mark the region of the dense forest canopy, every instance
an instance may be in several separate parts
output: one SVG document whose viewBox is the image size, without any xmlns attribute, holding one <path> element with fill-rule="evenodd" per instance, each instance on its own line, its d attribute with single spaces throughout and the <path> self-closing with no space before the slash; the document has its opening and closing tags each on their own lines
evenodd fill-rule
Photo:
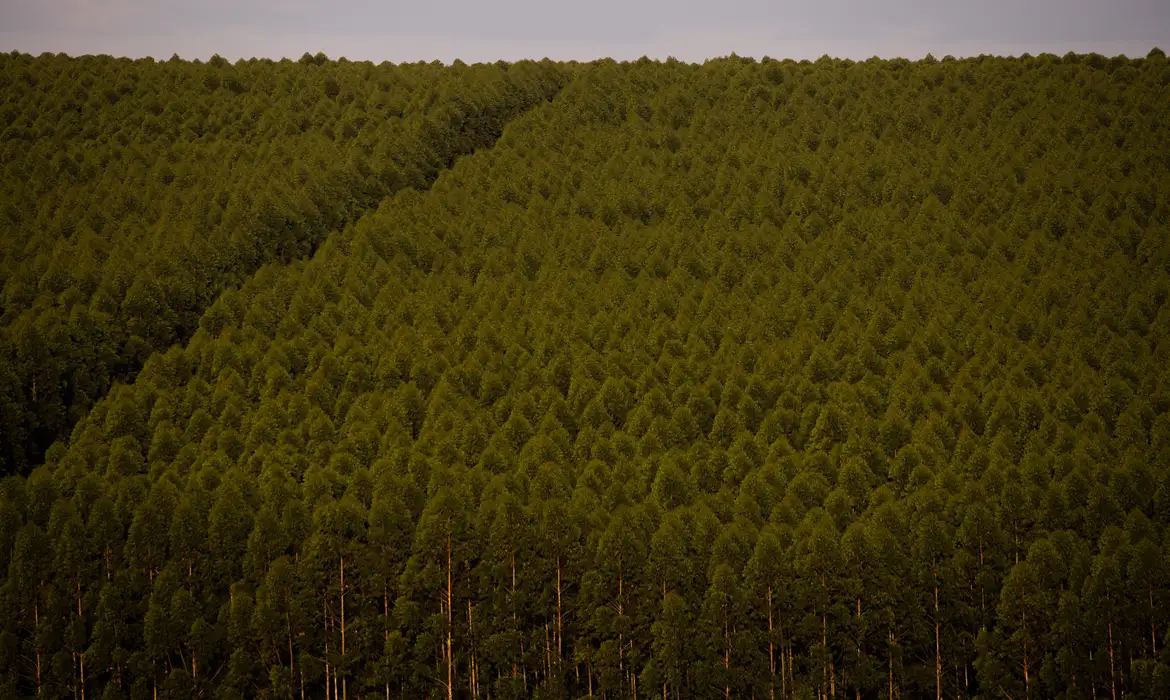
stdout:
<svg viewBox="0 0 1170 700">
<path fill-rule="evenodd" d="M 1160 698 L 1170 696 L 1170 107 L 1170 65 L 1157 49 L 1142 59 L 1080 55 L 974 59 L 660 62 L 393 67 L 340 62 L 162 63 L 10 55 L 4 58 L 3 360 L 9 381 L 0 428 L 12 474 L 0 482 L 0 553 L 8 576 L 0 592 L 0 695 L 123 698 L 892 698 Z M 37 465 L 37 443 L 59 436 Z"/>
<path fill-rule="evenodd" d="M 0 163 L 0 413 L 0 469 L 17 472 L 37 463 L 53 440 L 66 437 L 76 420 L 118 380 L 130 381 L 150 354 L 187 341 L 205 310 L 223 289 L 237 285 L 264 263 L 309 256 L 328 235 L 401 188 L 423 188 L 457 156 L 491 144 L 511 117 L 556 93 L 568 73 L 552 63 L 488 66 L 394 65 L 326 61 L 324 55 L 299 61 L 184 62 L 1 54 Z"/>
</svg>

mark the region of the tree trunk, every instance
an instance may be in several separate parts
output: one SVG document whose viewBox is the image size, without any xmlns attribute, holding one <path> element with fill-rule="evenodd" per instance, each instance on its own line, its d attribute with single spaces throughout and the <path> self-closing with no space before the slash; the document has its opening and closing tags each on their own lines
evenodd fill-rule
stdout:
<svg viewBox="0 0 1170 700">
<path fill-rule="evenodd" d="M 618 578 L 619 590 L 617 611 L 619 619 L 623 616 L 623 577 L 619 566 Z M 624 639 L 622 631 L 619 628 L 619 674 L 624 676 Z"/>
<path fill-rule="evenodd" d="M 821 697 L 827 697 L 828 693 L 828 663 L 827 632 L 827 615 L 822 611 L 822 676 Z"/>
<path fill-rule="evenodd" d="M 447 665 L 447 694 L 448 700 L 453 700 L 454 676 L 453 637 L 453 610 L 452 606 L 453 598 L 452 584 L 453 584 L 451 563 L 452 559 L 452 548 L 450 535 L 447 535 L 447 589 L 446 593 L 447 615 L 447 636 L 446 643 Z"/>
<path fill-rule="evenodd" d="M 291 625 L 291 618 L 289 613 L 286 609 L 286 624 L 288 639 L 288 648 L 290 664 L 290 674 L 289 699 L 293 700 L 293 680 L 298 669 L 295 663 L 295 659 L 293 639 L 293 635 Z M 193 665 L 194 663 L 194 652 L 193 654 Z"/>
<path fill-rule="evenodd" d="M 519 626 L 515 607 L 516 579 L 515 550 L 510 550 L 511 576 L 511 588 L 510 605 L 512 610 L 513 624 L 514 628 L 519 632 Z M 512 677 L 515 678 L 518 674 L 518 664 L 514 661 L 512 667 Z M 523 645 L 523 639 L 520 635 L 520 658 L 522 661 L 524 652 Z M 526 677 L 526 673 L 524 686 L 527 688 Z"/>
<path fill-rule="evenodd" d="M 861 618 L 862 610 L 861 596 L 857 597 L 857 622 L 858 626 L 857 649 L 856 648 L 857 655 L 858 671 L 860 674 L 861 664 L 861 654 L 862 638 L 863 634 Z M 855 700 L 860 700 L 861 693 L 860 678 L 854 680 L 855 690 Z"/>
<path fill-rule="evenodd" d="M 345 585 L 345 568 L 344 555 L 340 559 L 340 570 L 339 577 L 340 593 L 341 655 L 343 664 L 344 663 L 346 651 L 346 638 L 345 605 L 346 592 Z M 347 679 L 343 668 L 338 670 L 341 676 L 342 690 L 342 700 L 347 700 Z"/>
<path fill-rule="evenodd" d="M 1154 621 L 1155 610 L 1152 595 L 1152 584 L 1148 584 L 1148 595 L 1150 614 L 1151 648 L 1151 659 L 1157 659 L 1156 639 L 1155 620 Z"/>
<path fill-rule="evenodd" d="M 334 698 L 331 687 L 331 668 L 329 662 L 329 639 L 330 629 L 327 602 L 327 592 L 323 597 L 323 622 L 325 629 L 325 644 L 324 655 L 325 677 L 326 700 L 331 700 Z"/>
<path fill-rule="evenodd" d="M 34 602 L 34 648 L 36 672 L 36 694 L 39 698 L 42 694 L 42 667 L 41 652 L 35 641 L 39 634 L 39 603 Z"/>
<path fill-rule="evenodd" d="M 1108 630 L 1109 648 L 1110 671 L 1111 677 L 1111 694 L 1112 700 L 1117 700 L 1116 681 L 1115 667 L 1114 650 L 1111 619 L 1107 626 Z"/>
<path fill-rule="evenodd" d="M 1026 689 L 1025 697 L 1030 699 L 1030 685 L 1029 662 L 1027 642 L 1026 639 L 1023 643 L 1024 657 L 1024 662 L 1023 666 L 1025 682 L 1025 691 Z"/>
<path fill-rule="evenodd" d="M 795 691 L 794 664 L 794 654 L 791 642 L 789 641 L 787 654 L 788 660 L 788 676 L 787 691 L 789 695 Z"/>
<path fill-rule="evenodd" d="M 547 621 L 544 626 L 546 651 L 546 681 L 551 678 L 552 672 L 552 646 Z"/>
<path fill-rule="evenodd" d="M 80 675 L 80 699 L 85 700 L 85 687 L 86 683 L 85 672 L 85 652 L 83 648 L 78 654 Z M 79 623 L 84 625 L 82 605 L 82 598 L 80 580 L 77 580 L 77 611 Z"/>
<path fill-rule="evenodd" d="M 557 585 L 556 589 L 557 607 L 556 638 L 557 653 L 556 656 L 559 664 L 563 656 L 563 620 L 562 597 L 562 569 L 560 556 L 558 554 L 557 561 Z"/>
<path fill-rule="evenodd" d="M 980 540 L 979 547 L 979 573 L 982 573 L 983 564 L 984 562 L 983 545 L 982 540 Z M 985 615 L 986 609 L 985 592 L 982 584 L 980 587 L 981 610 Z"/>
<path fill-rule="evenodd" d="M 776 671 L 775 650 L 775 646 L 773 636 L 773 620 L 772 589 L 769 585 L 767 589 L 768 625 L 769 653 L 770 687 L 770 696 L 771 700 L 775 700 L 775 692 L 774 683 Z"/>
<path fill-rule="evenodd" d="M 475 655 L 474 640 L 471 636 L 471 631 L 473 624 L 471 601 L 469 597 L 467 600 L 467 617 L 469 636 L 472 639 L 470 649 L 470 664 L 468 682 L 468 688 L 473 700 L 476 696 L 475 677 Z"/>
<path fill-rule="evenodd" d="M 942 679 L 942 667 L 940 641 L 939 602 L 939 588 L 936 581 L 934 588 L 934 616 L 935 648 L 936 653 L 935 664 L 936 690 L 936 700 L 942 700 L 942 693 L 941 689 Z"/>
<path fill-rule="evenodd" d="M 894 696 L 894 690 L 892 652 L 894 644 L 894 638 L 892 630 L 889 631 L 888 646 L 889 692 L 889 696 L 890 700 L 893 700 Z"/>
<path fill-rule="evenodd" d="M 729 621 L 725 613 L 724 637 L 725 635 L 724 661 L 724 665 L 726 676 L 724 698 L 730 698 L 730 638 Z"/>
<path fill-rule="evenodd" d="M 384 610 L 384 645 L 388 647 L 389 635 L 389 617 L 388 594 L 388 587 L 384 586 L 383 596 Z M 390 700 L 389 673 L 384 682 L 385 699 Z M 291 640 L 290 642 L 290 650 L 291 648 Z M 386 667 L 389 668 L 389 663 Z"/>
</svg>

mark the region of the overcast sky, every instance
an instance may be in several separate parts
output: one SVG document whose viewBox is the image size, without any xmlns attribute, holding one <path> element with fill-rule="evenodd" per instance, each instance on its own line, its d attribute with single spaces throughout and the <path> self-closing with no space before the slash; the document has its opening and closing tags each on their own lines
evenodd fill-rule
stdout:
<svg viewBox="0 0 1170 700">
<path fill-rule="evenodd" d="M 458 58 L 468 62 L 541 58 L 589 60 L 606 56 L 622 59 L 674 57 L 692 62 L 727 55 L 815 58 L 825 54 L 862 60 L 871 56 L 919 58 L 928 53 L 956 55 L 1089 52 L 1143 56 L 1155 45 L 1170 51 L 1170 0 L 707 0 L 495 0 L 402 1 L 398 0 L 0 0 L 0 51 L 86 53 L 206 59 L 216 53 L 231 60 L 250 57 L 295 58 L 322 50 L 331 58 L 398 62 Z"/>
</svg>

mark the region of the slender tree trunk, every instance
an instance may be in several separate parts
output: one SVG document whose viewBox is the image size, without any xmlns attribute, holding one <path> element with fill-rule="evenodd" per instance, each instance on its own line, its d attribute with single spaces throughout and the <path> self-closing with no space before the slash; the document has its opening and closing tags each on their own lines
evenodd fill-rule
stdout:
<svg viewBox="0 0 1170 700">
<path fill-rule="evenodd" d="M 563 620 L 562 597 L 562 568 L 560 555 L 557 556 L 557 585 L 556 589 L 557 607 L 556 636 L 556 642 L 557 650 L 556 657 L 559 664 L 563 656 Z"/>
<path fill-rule="evenodd" d="M 549 631 L 547 621 L 543 626 L 544 630 L 546 654 L 545 655 L 545 664 L 544 668 L 546 683 L 551 673 L 551 644 Z"/>
<path fill-rule="evenodd" d="M 1117 700 L 1116 681 L 1115 667 L 1114 650 L 1111 619 L 1107 624 L 1109 644 L 1109 652 L 1111 683 L 1111 694 L 1112 700 Z"/>
<path fill-rule="evenodd" d="M 766 598 L 768 611 L 768 629 L 769 651 L 770 691 L 770 696 L 771 700 L 775 700 L 775 693 L 774 682 L 776 673 L 775 646 L 773 636 L 773 620 L 772 587 L 768 585 Z"/>
<path fill-rule="evenodd" d="M 454 669 L 453 646 L 453 610 L 452 606 L 453 598 L 452 584 L 453 584 L 451 563 L 452 559 L 452 547 L 449 533 L 447 539 L 447 589 L 446 593 L 447 613 L 447 637 L 446 642 L 447 664 L 447 692 L 448 700 L 454 700 Z"/>
<path fill-rule="evenodd" d="M 40 649 L 35 640 L 39 635 L 39 603 L 34 601 L 34 649 L 36 672 L 36 694 L 39 698 L 42 694 L 42 662 Z"/>
<path fill-rule="evenodd" d="M 390 646 L 390 590 L 384 584 L 381 588 L 381 620 L 383 620 L 383 632 L 381 637 L 385 646 Z M 386 700 L 390 700 L 390 674 L 386 673 Z M 387 662 L 386 667 L 391 667 Z"/>
<path fill-rule="evenodd" d="M 981 575 L 984 562 L 983 544 L 981 539 L 979 545 L 979 572 Z M 982 585 L 980 587 L 981 612 L 986 613 L 985 591 Z"/>
<path fill-rule="evenodd" d="M 888 647 L 888 668 L 889 696 L 890 700 L 893 700 L 894 696 L 894 682 L 892 654 L 894 643 L 894 638 L 892 628 L 889 632 Z"/>
<path fill-rule="evenodd" d="M 470 662 L 471 670 L 469 682 L 473 700 L 478 700 L 478 677 L 479 669 L 477 661 L 475 637 L 473 633 L 473 618 L 472 603 L 470 598 L 467 599 L 468 622 L 468 626 L 470 642 Z"/>
<path fill-rule="evenodd" d="M 1152 584 L 1148 584 L 1148 595 L 1150 614 L 1151 649 L 1151 659 L 1157 659 L 1156 638 L 1156 634 L 1154 617 L 1155 611 L 1152 595 Z"/>
<path fill-rule="evenodd" d="M 726 676 L 724 698 L 730 698 L 730 636 L 729 621 L 725 613 L 724 635 L 725 637 L 724 660 L 724 666 Z"/>
<path fill-rule="evenodd" d="M 788 674 L 787 651 L 787 638 L 784 625 L 784 619 L 781 615 L 779 622 L 779 634 L 780 642 L 779 646 L 780 666 L 780 672 L 782 687 L 781 697 L 787 700 L 788 696 Z"/>
<path fill-rule="evenodd" d="M 828 668 L 827 627 L 827 615 L 822 611 L 822 680 L 821 693 L 822 697 L 827 697 L 828 693 Z"/>
<path fill-rule="evenodd" d="M 331 700 L 333 697 L 331 687 L 331 670 L 329 662 L 329 637 L 330 629 L 327 602 L 327 592 L 323 597 L 323 621 L 325 629 L 325 651 L 324 655 L 325 677 L 326 699 Z"/>
<path fill-rule="evenodd" d="M 787 648 L 782 643 L 780 650 L 780 671 L 782 686 L 782 690 L 781 697 L 787 700 L 788 696 L 788 675 L 787 652 Z"/>
<path fill-rule="evenodd" d="M 345 582 L 345 566 L 344 555 L 340 559 L 340 570 L 339 577 L 340 593 L 341 653 L 342 663 L 344 663 L 346 652 L 346 637 L 345 604 L 346 593 Z M 341 676 L 342 690 L 342 700 L 347 700 L 347 678 L 343 668 L 338 670 Z"/>
<path fill-rule="evenodd" d="M 791 640 L 789 640 L 787 653 L 788 661 L 788 682 L 787 687 L 789 696 L 795 691 L 795 680 L 794 657 L 794 653 Z"/>
<path fill-rule="evenodd" d="M 939 605 L 939 588 L 936 581 L 934 588 L 934 617 L 935 649 L 936 653 L 935 664 L 936 688 L 936 700 L 942 700 L 942 668 L 940 638 Z"/>
<path fill-rule="evenodd" d="M 510 550 L 511 574 L 511 590 L 510 605 L 512 609 L 513 624 L 515 629 L 519 632 L 519 626 L 515 607 L 516 579 L 515 550 Z M 515 678 L 518 674 L 517 664 L 515 659 L 512 666 L 512 677 Z M 522 661 L 524 652 L 523 647 L 523 639 L 521 634 L 520 639 L 520 658 Z M 527 688 L 526 677 L 524 686 Z"/>
<path fill-rule="evenodd" d="M 290 674 L 289 699 L 293 700 L 293 679 L 295 678 L 298 668 L 295 663 L 295 659 L 293 639 L 291 624 L 291 616 L 286 609 L 286 623 L 288 647 L 290 666 Z M 193 663 L 194 661 L 194 652 L 193 654 Z"/>
<path fill-rule="evenodd" d="M 856 650 L 857 654 L 858 672 L 860 675 L 861 663 L 861 654 L 862 638 L 863 634 L 861 617 L 862 613 L 862 607 L 861 596 L 857 597 L 857 621 L 858 627 L 857 648 Z M 855 690 L 855 700 L 860 700 L 861 693 L 860 678 L 854 680 Z"/>
<path fill-rule="evenodd" d="M 1097 696 L 1097 684 L 1092 671 L 1090 670 L 1087 674 L 1087 685 L 1092 699 L 1096 700 Z M 1089 648 L 1088 653 L 1089 664 L 1088 668 L 1092 668 L 1094 661 L 1094 650 Z"/>
<path fill-rule="evenodd" d="M 619 628 L 619 674 L 624 676 L 624 640 L 623 633 Z M 623 579 L 620 567 L 619 568 L 618 582 L 619 586 L 618 605 L 618 614 L 619 620 L 623 615 Z"/>
<path fill-rule="evenodd" d="M 1030 698 L 1030 686 L 1029 663 L 1028 648 L 1026 638 L 1023 643 L 1024 657 L 1024 662 L 1023 666 L 1025 682 L 1026 698 Z"/>
<path fill-rule="evenodd" d="M 85 651 L 83 648 L 78 654 L 80 677 L 80 699 L 85 700 L 85 688 L 86 684 L 85 669 Z M 77 611 L 79 623 L 84 625 L 80 579 L 77 582 Z"/>
</svg>

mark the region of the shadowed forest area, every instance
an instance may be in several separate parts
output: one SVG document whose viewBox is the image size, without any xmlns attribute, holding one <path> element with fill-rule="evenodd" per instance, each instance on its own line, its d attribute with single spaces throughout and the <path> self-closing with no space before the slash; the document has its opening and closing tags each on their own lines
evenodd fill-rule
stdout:
<svg viewBox="0 0 1170 700">
<path fill-rule="evenodd" d="M 6 54 L 0 57 L 0 447 L 6 475 L 0 484 L 0 696 L 8 697 L 141 698 L 543 698 L 1170 698 L 1170 67 L 1160 49 L 1141 59 L 1080 54 L 935 60 L 632 62 L 373 65 L 306 56 L 301 61 L 183 62 Z"/>
<path fill-rule="evenodd" d="M 457 157 L 493 143 L 510 117 L 556 93 L 567 73 L 549 63 L 446 68 L 436 63 L 399 66 L 328 62 L 323 55 L 278 63 L 270 61 L 196 63 L 0 54 L 2 174 L 0 194 L 0 381 L 0 468 L 21 472 L 40 462 L 52 441 L 66 438 L 76 421 L 118 381 L 131 381 L 150 354 L 189 340 L 205 310 L 225 288 L 236 286 L 263 264 L 306 257 L 329 235 L 402 188 L 423 189 Z"/>
</svg>

